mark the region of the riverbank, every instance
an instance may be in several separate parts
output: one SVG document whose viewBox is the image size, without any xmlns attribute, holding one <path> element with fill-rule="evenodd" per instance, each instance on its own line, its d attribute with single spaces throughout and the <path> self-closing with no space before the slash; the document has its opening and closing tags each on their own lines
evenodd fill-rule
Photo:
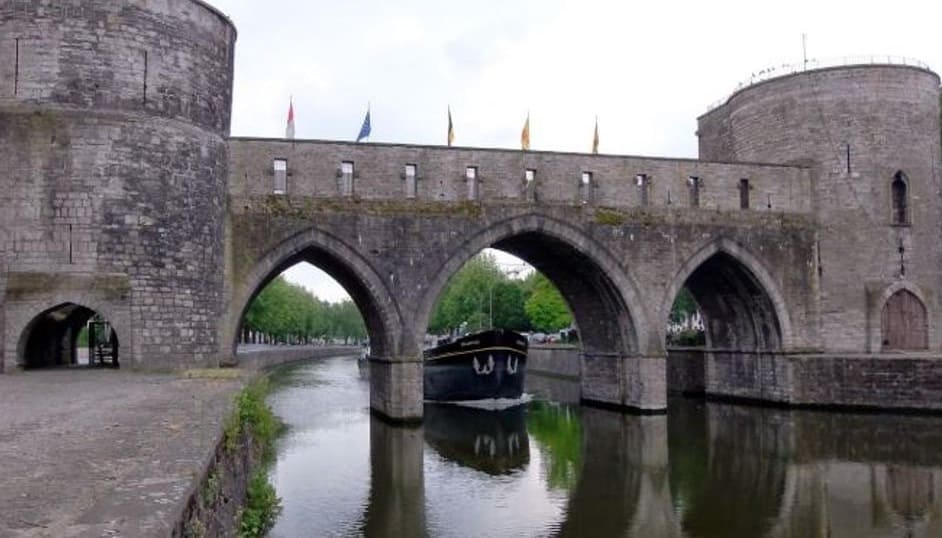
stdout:
<svg viewBox="0 0 942 538">
<path fill-rule="evenodd" d="M 158 375 L 102 369 L 70 369 L 20 373 L 0 377 L 0 457 L 4 463 L 0 468 L 0 537 L 127 536 L 169 536 L 179 520 L 184 502 L 218 443 L 223 421 L 231 408 L 232 398 L 242 385 L 241 379 L 189 379 L 173 374 Z"/>
<path fill-rule="evenodd" d="M 138 373 L 125 370 L 87 369 L 82 368 L 23 372 L 0 377 L 0 481 L 0 537 L 124 536 L 129 537 L 172 536 L 183 520 L 194 497 L 205 490 L 220 447 L 226 419 L 231 415 L 234 395 L 256 374 L 248 368 L 208 370 L 191 375 Z M 252 369 L 299 358 L 296 353 L 278 349 L 270 351 L 257 350 L 247 357 Z M 350 353 L 350 348 L 332 348 L 331 353 Z"/>
</svg>

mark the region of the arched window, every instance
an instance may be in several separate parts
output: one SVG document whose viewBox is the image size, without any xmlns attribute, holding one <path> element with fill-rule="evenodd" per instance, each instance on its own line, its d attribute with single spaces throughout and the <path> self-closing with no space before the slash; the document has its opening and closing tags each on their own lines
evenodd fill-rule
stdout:
<svg viewBox="0 0 942 538">
<path fill-rule="evenodd" d="M 895 225 L 905 225 L 909 224 L 908 198 L 908 188 L 907 179 L 904 173 L 899 171 L 895 174 L 891 185 L 892 205 L 892 223 Z"/>
<path fill-rule="evenodd" d="M 896 292 L 887 300 L 882 310 L 881 321 L 883 340 L 883 349 L 912 350 L 923 350 L 928 348 L 928 333 L 926 309 L 921 300 L 910 291 L 904 289 Z"/>
</svg>

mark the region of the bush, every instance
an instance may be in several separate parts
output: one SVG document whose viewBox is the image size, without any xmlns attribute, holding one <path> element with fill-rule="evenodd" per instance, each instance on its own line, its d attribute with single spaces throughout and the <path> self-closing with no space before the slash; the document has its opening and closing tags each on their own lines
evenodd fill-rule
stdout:
<svg viewBox="0 0 942 538">
<path fill-rule="evenodd" d="M 252 473 L 248 483 L 245 506 L 239 513 L 239 533 L 241 537 L 251 538 L 264 536 L 274 524 L 281 511 L 281 500 L 268 479 L 268 468 L 273 458 L 275 441 L 284 427 L 267 404 L 266 398 L 271 388 L 266 377 L 249 384 L 238 394 L 234 411 L 227 422 L 225 429 L 225 447 L 230 453 L 235 450 L 245 434 L 249 434 L 253 453 L 257 455 L 261 465 Z"/>
<path fill-rule="evenodd" d="M 240 536 L 244 538 L 264 537 L 273 526 L 282 509 L 281 500 L 270 482 L 265 468 L 255 470 L 248 484 L 246 504 L 241 513 L 239 529 Z"/>
</svg>

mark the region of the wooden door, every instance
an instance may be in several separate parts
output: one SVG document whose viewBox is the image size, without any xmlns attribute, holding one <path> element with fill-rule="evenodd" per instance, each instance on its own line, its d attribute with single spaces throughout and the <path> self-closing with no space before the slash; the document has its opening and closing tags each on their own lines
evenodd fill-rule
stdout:
<svg viewBox="0 0 942 538">
<path fill-rule="evenodd" d="M 923 350 L 928 348 L 928 342 L 926 310 L 919 298 L 907 290 L 900 290 L 891 296 L 884 305 L 882 312 L 883 349 L 916 350 Z"/>
</svg>

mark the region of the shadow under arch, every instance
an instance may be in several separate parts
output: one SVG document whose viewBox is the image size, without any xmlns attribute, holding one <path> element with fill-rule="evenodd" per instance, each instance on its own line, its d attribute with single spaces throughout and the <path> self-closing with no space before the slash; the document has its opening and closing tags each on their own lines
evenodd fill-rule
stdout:
<svg viewBox="0 0 942 538">
<path fill-rule="evenodd" d="M 660 313 L 665 320 L 681 287 L 686 286 L 699 306 L 704 317 L 707 347 L 748 350 L 778 350 L 793 343 L 792 327 L 784 299 L 774 280 L 758 259 L 745 249 L 731 240 L 723 238 L 708 244 L 692 256 L 677 271 L 661 303 Z M 662 342 L 666 335 L 660 334 Z"/>
<path fill-rule="evenodd" d="M 359 252 L 334 236 L 317 229 L 309 228 L 286 239 L 260 257 L 247 274 L 233 290 L 233 307 L 229 312 L 224 341 L 230 342 L 232 354 L 234 358 L 244 315 L 252 301 L 269 282 L 291 266 L 304 261 L 316 266 L 334 278 L 349 294 L 363 316 L 370 339 L 371 354 L 379 358 L 399 353 L 402 323 L 401 314 L 397 304 L 382 278 Z"/>
<path fill-rule="evenodd" d="M 110 329 L 102 344 L 108 347 L 109 353 L 113 350 L 114 354 L 108 361 L 117 367 L 118 343 L 122 341 L 121 334 L 128 334 L 116 325 L 116 318 L 108 314 L 106 309 L 95 306 L 87 306 L 83 302 L 67 300 L 45 309 L 28 321 L 19 333 L 16 350 L 17 365 L 25 369 L 34 369 L 78 364 L 77 351 L 77 338 L 80 331 L 96 315 L 102 316 L 107 322 Z M 89 357 L 90 364 L 93 357 Z"/>
<path fill-rule="evenodd" d="M 642 307 L 637 288 L 615 257 L 597 241 L 578 228 L 547 216 L 533 213 L 496 222 L 471 237 L 450 253 L 447 261 L 438 269 L 419 303 L 414 326 L 416 341 L 421 341 L 435 304 L 451 277 L 469 260 L 484 248 L 491 247 L 501 250 L 527 261 L 554 283 L 569 305 L 579 328 L 584 353 L 633 355 L 643 351 L 648 340 Z"/>
</svg>

